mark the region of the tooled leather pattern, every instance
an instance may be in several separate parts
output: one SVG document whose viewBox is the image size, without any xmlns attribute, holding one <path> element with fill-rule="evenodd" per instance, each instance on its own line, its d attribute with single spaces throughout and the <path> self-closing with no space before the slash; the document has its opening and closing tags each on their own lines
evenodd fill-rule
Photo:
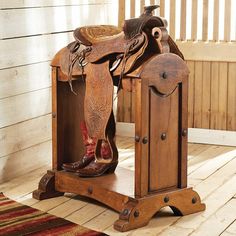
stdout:
<svg viewBox="0 0 236 236">
<path fill-rule="evenodd" d="M 112 110 L 113 96 L 113 83 L 112 78 L 109 71 L 109 61 L 99 64 L 88 64 L 86 68 L 87 73 L 86 78 L 86 88 L 84 104 L 84 112 L 86 124 L 88 131 L 89 136 L 94 137 L 98 139 L 106 139 L 106 135 L 105 132 L 108 121 Z"/>
</svg>

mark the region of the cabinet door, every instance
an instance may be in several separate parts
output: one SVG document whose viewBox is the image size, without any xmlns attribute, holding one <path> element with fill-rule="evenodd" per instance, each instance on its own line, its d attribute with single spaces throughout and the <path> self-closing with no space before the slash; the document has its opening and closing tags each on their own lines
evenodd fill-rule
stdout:
<svg viewBox="0 0 236 236">
<path fill-rule="evenodd" d="M 149 147 L 149 191 L 155 191 L 170 188 L 177 188 L 178 184 L 178 171 L 179 149 L 179 91 L 178 86 L 171 94 L 167 96 L 161 94 L 153 87 L 149 87 L 149 138 L 150 142 Z"/>
</svg>

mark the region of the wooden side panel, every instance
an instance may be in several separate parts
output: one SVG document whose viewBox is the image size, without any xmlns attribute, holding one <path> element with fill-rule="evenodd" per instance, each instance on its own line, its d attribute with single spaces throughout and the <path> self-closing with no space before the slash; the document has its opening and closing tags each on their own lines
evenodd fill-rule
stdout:
<svg viewBox="0 0 236 236">
<path fill-rule="evenodd" d="M 187 65 L 188 67 L 190 72 L 188 82 L 188 126 L 189 128 L 193 128 L 194 126 L 194 81 L 195 73 L 194 68 L 195 70 L 195 65 L 194 61 L 187 61 Z"/>
<path fill-rule="evenodd" d="M 219 67 L 219 63 L 217 62 L 213 62 L 212 64 L 211 89 L 211 115 L 210 128 L 213 129 L 217 129 L 218 117 L 218 113 L 219 95 L 219 70 L 218 72 Z"/>
<path fill-rule="evenodd" d="M 229 68 L 228 73 L 229 71 L 228 80 L 228 95 L 227 112 L 227 129 L 236 131 L 236 63 L 229 63 Z"/>
<path fill-rule="evenodd" d="M 202 127 L 201 121 L 202 111 L 202 78 L 202 62 L 195 62 L 195 82 L 194 87 L 195 85 L 194 98 L 194 127 L 198 128 Z"/>
<path fill-rule="evenodd" d="M 124 122 L 129 122 L 127 123 L 131 122 L 131 115 L 132 99 L 132 93 L 128 91 L 124 91 L 123 106 Z"/>
<path fill-rule="evenodd" d="M 203 62 L 203 66 L 202 81 L 202 110 L 201 123 L 201 127 L 204 128 L 208 129 L 210 126 L 210 108 L 211 104 L 210 100 L 211 88 L 210 84 L 211 80 L 210 81 L 211 75 L 211 63 L 209 62 Z"/>
<path fill-rule="evenodd" d="M 117 103 L 117 121 L 120 122 L 124 122 L 124 114 L 123 110 L 124 100 L 124 91 L 123 89 L 119 91 L 117 95 L 118 102 Z"/>
<path fill-rule="evenodd" d="M 68 83 L 64 82 L 58 82 L 57 89 L 57 132 L 58 136 L 57 143 L 57 148 L 58 158 L 57 169 L 59 169 L 66 159 L 66 162 L 73 162 L 79 160 L 84 154 L 84 149 L 81 130 L 80 129 L 80 124 L 84 119 L 84 100 L 83 100 L 85 92 L 85 83 L 81 81 L 73 81 L 73 89 L 76 91 L 77 95 L 74 95 L 71 91 Z"/>
<path fill-rule="evenodd" d="M 178 137 L 179 109 L 179 98 L 178 87 L 172 94 L 167 97 L 163 97 L 158 94 L 154 89 L 150 88 L 149 93 L 150 105 L 149 103 L 150 111 L 150 160 L 149 169 L 150 173 L 149 180 L 149 191 L 156 191 L 167 188 L 177 187 L 178 183 Z M 166 135 L 166 138 L 163 136 Z"/>
<path fill-rule="evenodd" d="M 217 129 L 224 130 L 228 129 L 227 128 L 226 124 L 227 122 L 227 96 L 228 90 L 227 86 L 228 82 L 228 63 L 224 62 L 221 62 L 219 65 L 219 98 L 218 115 L 219 119 L 218 117 Z M 236 87 L 236 80 L 234 80 L 234 85 L 232 86 Z M 230 101 L 231 102 L 234 100 Z"/>
</svg>

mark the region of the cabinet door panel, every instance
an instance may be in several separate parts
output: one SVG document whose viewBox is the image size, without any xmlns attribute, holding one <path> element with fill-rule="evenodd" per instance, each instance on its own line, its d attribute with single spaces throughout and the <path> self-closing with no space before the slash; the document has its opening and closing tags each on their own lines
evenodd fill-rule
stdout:
<svg viewBox="0 0 236 236">
<path fill-rule="evenodd" d="M 173 93 L 168 96 L 164 96 L 160 94 L 156 91 L 154 87 L 149 87 L 149 107 L 150 111 L 149 116 L 149 138 L 150 142 L 149 163 L 149 191 L 157 191 L 168 188 L 177 187 L 178 183 L 178 154 L 179 149 L 178 145 L 179 123 L 179 90 L 177 86 Z"/>
</svg>

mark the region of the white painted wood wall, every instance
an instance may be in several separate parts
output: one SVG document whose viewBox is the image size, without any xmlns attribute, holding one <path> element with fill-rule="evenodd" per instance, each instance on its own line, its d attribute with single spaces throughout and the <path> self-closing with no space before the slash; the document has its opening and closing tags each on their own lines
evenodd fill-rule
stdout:
<svg viewBox="0 0 236 236">
<path fill-rule="evenodd" d="M 33 170 L 51 161 L 51 92 L 50 61 L 58 50 L 66 45 L 73 40 L 72 34 L 72 30 L 82 25 L 105 24 L 117 24 L 118 14 L 117 5 L 118 1 L 104 0 L 33 0 L 1 0 L 0 3 L 0 117 L 0 182 L 6 181 L 12 178 Z"/>
</svg>

